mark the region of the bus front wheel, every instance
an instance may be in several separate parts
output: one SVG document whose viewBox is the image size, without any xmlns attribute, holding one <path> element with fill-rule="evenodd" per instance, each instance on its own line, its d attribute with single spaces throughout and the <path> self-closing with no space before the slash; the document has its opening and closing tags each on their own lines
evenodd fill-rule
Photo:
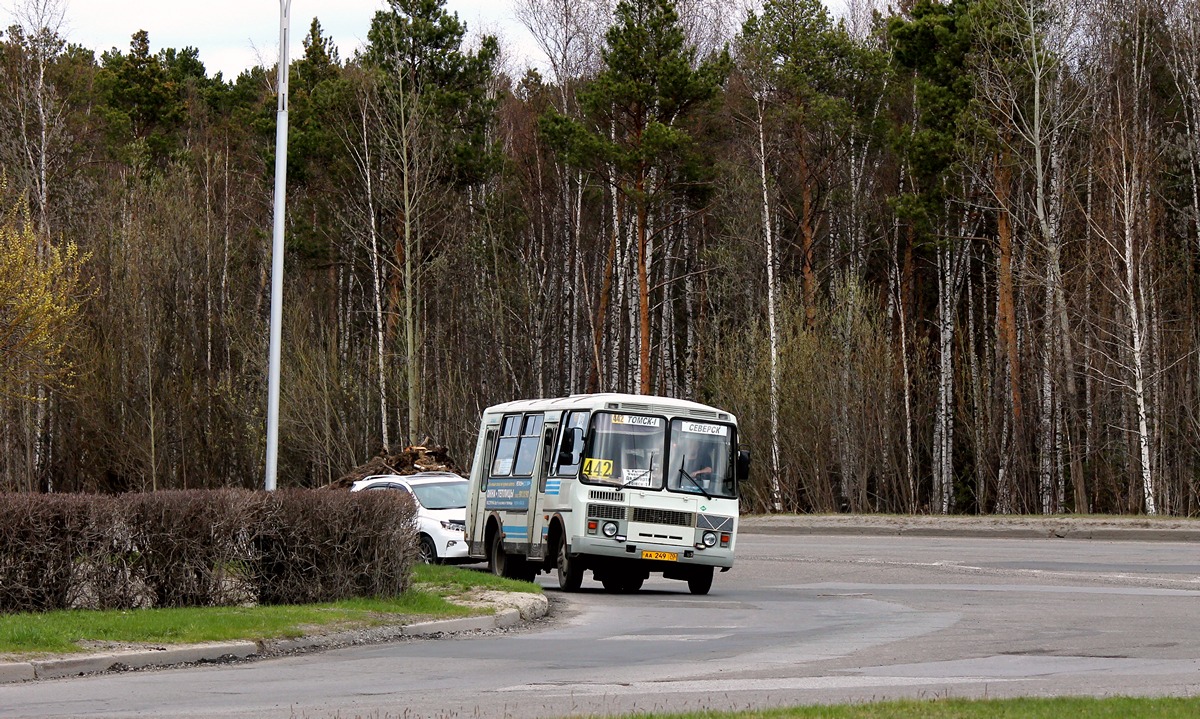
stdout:
<svg viewBox="0 0 1200 719">
<path fill-rule="evenodd" d="M 557 577 L 560 588 L 565 591 L 572 592 L 579 590 L 582 583 L 584 571 L 582 566 L 578 559 L 571 559 L 565 539 L 560 539 L 558 544 L 557 559 Z"/>
<path fill-rule="evenodd" d="M 689 590 L 691 594 L 700 595 L 707 595 L 712 585 L 713 577 L 713 567 L 702 567 L 696 569 L 694 573 L 687 579 Z"/>
</svg>

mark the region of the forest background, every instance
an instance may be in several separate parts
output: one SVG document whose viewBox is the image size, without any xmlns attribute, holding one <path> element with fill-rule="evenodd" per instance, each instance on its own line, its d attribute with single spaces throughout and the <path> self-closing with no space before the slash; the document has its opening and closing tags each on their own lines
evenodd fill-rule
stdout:
<svg viewBox="0 0 1200 719">
<path fill-rule="evenodd" d="M 589 391 L 629 391 L 693 398 L 733 411 L 756 461 L 746 492 L 750 510 L 958 513 L 1200 513 L 1200 3 L 1188 0 L 925 0 L 886 7 L 855 1 L 836 22 L 818 0 L 771 0 L 742 13 L 717 0 L 517 0 L 517 13 L 550 59 L 544 72 L 511 69 L 494 38 L 474 36 L 436 0 L 392 0 L 372 19 L 365 49 L 343 60 L 315 18 L 290 73 L 290 144 L 279 463 L 280 486 L 321 486 L 384 449 L 432 438 L 468 458 L 481 409 L 497 401 Z M 61 2 L 28 0 L 0 44 L 0 488 L 21 491 L 118 491 L 262 485 L 275 119 L 274 68 L 254 67 L 233 80 L 207 74 L 195 48 L 151 50 L 146 32 L 134 33 L 128 50 L 97 54 L 62 37 Z"/>
</svg>

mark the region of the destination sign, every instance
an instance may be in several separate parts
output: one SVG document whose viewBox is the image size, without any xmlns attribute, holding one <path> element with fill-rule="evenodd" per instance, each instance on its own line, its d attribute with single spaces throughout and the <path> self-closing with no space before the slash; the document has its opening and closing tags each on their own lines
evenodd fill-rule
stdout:
<svg viewBox="0 0 1200 719">
<path fill-rule="evenodd" d="M 662 427 L 662 422 L 661 418 L 636 415 L 612 415 L 611 423 L 616 424 L 632 425 L 654 427 Z"/>
<path fill-rule="evenodd" d="M 687 421 L 681 423 L 683 431 L 690 433 L 724 437 L 728 436 L 728 427 L 724 425 Z"/>
</svg>

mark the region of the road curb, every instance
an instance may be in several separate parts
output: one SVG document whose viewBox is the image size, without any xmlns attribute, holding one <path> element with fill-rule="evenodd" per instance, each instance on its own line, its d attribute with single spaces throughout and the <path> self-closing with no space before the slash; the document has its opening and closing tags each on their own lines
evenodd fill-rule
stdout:
<svg viewBox="0 0 1200 719">
<path fill-rule="evenodd" d="M 1153 521 L 1134 519 L 1124 521 L 1077 518 L 1014 518 L 1010 520 L 993 517 L 976 518 L 952 517 L 864 517 L 828 515 L 798 516 L 747 516 L 739 520 L 739 531 L 749 534 L 785 535 L 953 537 L 978 538 L 1057 539 L 1118 541 L 1200 542 L 1200 522 L 1193 520 L 1173 520 Z"/>
<path fill-rule="evenodd" d="M 0 684 L 14 683 L 101 673 L 116 669 L 136 669 L 183 664 L 224 661 L 254 657 L 264 658 L 302 651 L 311 651 L 344 645 L 339 634 L 280 640 L 246 641 L 167 647 L 51 658 L 18 662 L 0 663 Z M 400 637 L 415 638 L 512 628 L 524 621 L 533 621 L 546 615 L 550 604 L 544 595 L 526 594 L 512 601 L 519 606 L 498 606 L 494 614 L 454 619 L 420 622 L 381 630 L 379 642 Z"/>
<path fill-rule="evenodd" d="M 36 673 L 32 664 L 28 662 L 16 662 L 14 663 L 0 663 L 0 684 L 20 682 L 36 679 Z"/>
<path fill-rule="evenodd" d="M 83 656 L 30 661 L 36 679 L 46 679 L 104 672 L 116 667 L 139 668 L 176 664 L 223 660 L 231 658 L 244 658 L 258 653 L 259 645 L 251 641 L 243 641 L 167 648 L 163 647 L 147 650 L 135 650 Z"/>
</svg>

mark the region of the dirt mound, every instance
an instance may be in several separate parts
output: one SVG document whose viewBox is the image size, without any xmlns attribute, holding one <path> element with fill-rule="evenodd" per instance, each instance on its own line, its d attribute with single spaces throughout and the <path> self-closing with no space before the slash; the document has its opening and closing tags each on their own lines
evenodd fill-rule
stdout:
<svg viewBox="0 0 1200 719">
<path fill-rule="evenodd" d="M 422 446 L 410 446 L 393 453 L 383 452 L 324 487 L 330 489 L 349 489 L 354 482 L 373 475 L 389 474 L 408 475 L 426 471 L 448 471 L 465 476 L 466 472 L 454 461 L 445 447 L 428 443 Z"/>
</svg>

